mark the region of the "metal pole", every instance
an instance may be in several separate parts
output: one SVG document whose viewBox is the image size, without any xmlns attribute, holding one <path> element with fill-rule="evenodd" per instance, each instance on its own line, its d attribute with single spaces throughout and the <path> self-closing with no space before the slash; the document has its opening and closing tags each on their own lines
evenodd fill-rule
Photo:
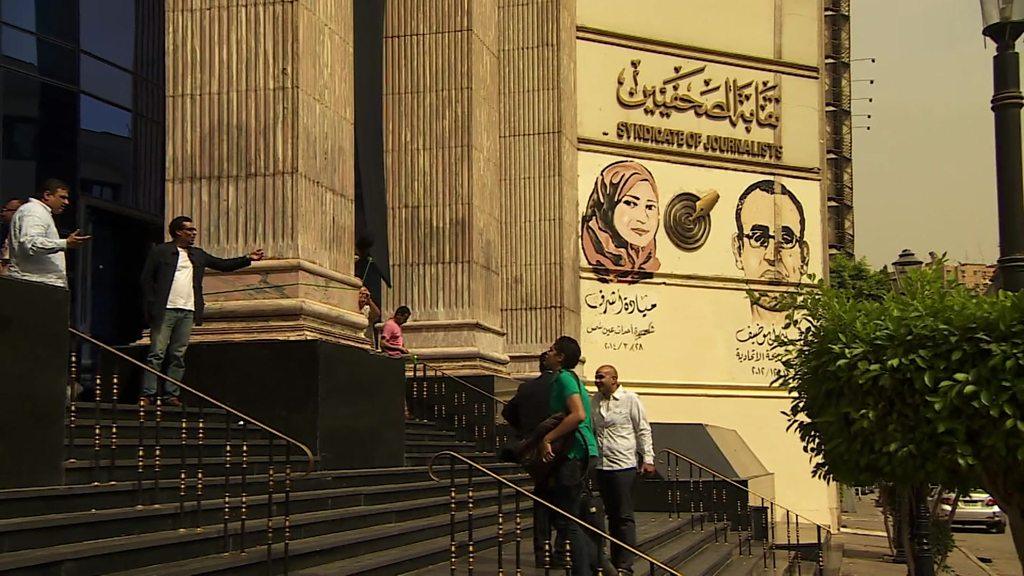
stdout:
<svg viewBox="0 0 1024 576">
<path fill-rule="evenodd" d="M 993 59 L 994 93 L 990 104 L 995 117 L 995 142 L 1000 252 L 997 263 L 1003 289 L 1012 292 L 1024 290 L 1024 180 L 1022 176 L 1021 111 L 1024 101 L 1020 88 L 1019 56 L 1015 49 L 1016 34 L 1010 33 L 1003 42 L 997 43 L 997 51 Z"/>
<path fill-rule="evenodd" d="M 910 492 L 913 505 L 913 544 L 915 548 L 915 576 L 935 576 L 933 553 L 930 542 L 930 512 L 927 500 L 928 487 L 924 485 L 913 488 Z"/>
</svg>

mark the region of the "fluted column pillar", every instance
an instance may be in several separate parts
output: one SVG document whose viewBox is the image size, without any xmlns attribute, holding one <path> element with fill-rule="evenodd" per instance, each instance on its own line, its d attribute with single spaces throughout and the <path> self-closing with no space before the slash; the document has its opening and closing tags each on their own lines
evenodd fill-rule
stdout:
<svg viewBox="0 0 1024 576">
<path fill-rule="evenodd" d="M 408 346 L 421 357 L 462 373 L 505 373 L 504 330 L 501 324 L 500 238 L 508 232 L 500 227 L 501 189 L 498 155 L 499 131 L 498 0 L 389 0 L 385 20 L 385 153 L 388 189 L 390 241 L 394 287 L 385 297 L 385 315 L 402 303 L 411 307 L 414 317 L 405 329 Z"/>
<path fill-rule="evenodd" d="M 218 256 L 236 256 L 264 246 L 269 259 L 232 275 L 209 275 L 205 287 L 207 295 L 207 325 L 194 331 L 196 340 L 273 339 L 320 339 L 366 345 L 359 334 L 367 322 L 356 311 L 357 278 L 353 277 L 354 191 L 352 0 L 251 0 L 243 3 L 212 0 L 167 0 L 167 219 L 183 213 L 192 217 L 199 229 L 198 245 Z"/>
<path fill-rule="evenodd" d="M 579 338 L 579 261 L 577 243 L 577 198 L 575 56 L 576 0 L 500 0 L 501 117 L 502 209 L 502 320 L 507 331 L 506 350 L 511 359 L 510 372 L 517 377 L 537 373 L 537 355 L 562 333 Z"/>
</svg>

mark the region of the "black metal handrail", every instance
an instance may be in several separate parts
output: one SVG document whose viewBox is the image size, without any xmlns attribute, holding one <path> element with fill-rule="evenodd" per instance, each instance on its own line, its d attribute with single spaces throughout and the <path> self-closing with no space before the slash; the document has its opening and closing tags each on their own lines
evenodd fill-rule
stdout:
<svg viewBox="0 0 1024 576">
<path fill-rule="evenodd" d="M 138 368 L 154 375 L 161 380 L 171 383 L 231 414 L 295 446 L 303 452 L 307 460 L 307 469 L 304 475 L 312 472 L 315 465 L 315 458 L 310 448 L 285 434 L 274 429 L 189 386 L 162 373 L 102 342 L 76 329 L 69 328 L 70 332 L 76 336 L 81 338 L 131 364 Z"/>
<path fill-rule="evenodd" d="M 573 522 L 592 533 L 636 555 L 649 563 L 652 575 L 656 566 L 673 576 L 685 576 L 680 572 L 668 566 L 637 549 L 594 527 L 581 519 L 534 495 L 483 466 L 460 454 L 450 451 L 443 451 L 433 455 L 428 464 L 428 473 L 434 482 L 441 482 L 446 479 L 434 473 L 434 462 L 441 457 L 451 458 L 451 470 L 446 478 L 450 481 L 451 522 L 450 526 L 451 556 L 451 570 L 454 575 L 456 568 L 456 557 L 455 520 L 456 500 L 454 467 L 457 460 L 473 469 L 483 473 L 500 484 L 513 490 L 515 495 L 515 508 L 518 515 L 520 496 L 524 496 Z M 467 509 L 470 519 L 468 526 L 469 562 L 469 573 L 472 574 L 474 547 L 472 536 L 472 515 L 473 507 L 472 476 L 470 472 L 468 486 L 468 500 Z M 498 553 L 499 563 L 498 569 L 503 570 L 501 564 L 503 557 L 501 547 L 503 543 L 501 536 L 501 498 L 499 485 L 499 549 Z M 520 553 L 517 539 L 515 566 L 517 572 L 521 568 Z M 603 568 L 598 566 L 598 574 L 603 575 Z M 516 527 L 520 524 L 517 517 Z"/>
<path fill-rule="evenodd" d="M 414 360 L 414 364 L 419 364 L 429 369 L 435 373 L 449 379 L 453 380 L 470 389 L 480 394 L 488 397 L 494 401 L 503 405 L 507 404 L 507 402 L 488 392 L 478 387 L 473 385 L 461 378 L 451 374 L 431 364 Z"/>
<path fill-rule="evenodd" d="M 484 451 L 497 448 L 498 440 L 495 430 L 495 417 L 506 402 L 486 390 L 431 364 L 420 362 L 414 357 L 410 359 L 411 376 L 408 380 L 406 405 L 411 417 L 432 421 L 456 433 L 456 438 L 461 441 L 476 442 Z"/>
<path fill-rule="evenodd" d="M 811 542 L 800 543 L 800 521 L 804 520 L 816 528 L 816 538 L 817 554 L 815 575 L 820 576 L 824 575 L 824 550 L 832 538 L 831 529 L 794 511 L 722 474 L 670 448 L 662 448 L 657 455 L 664 454 L 670 488 L 668 492 L 672 513 L 679 514 L 680 494 L 678 487 L 680 481 L 678 461 L 684 462 L 691 467 L 687 478 L 691 485 L 689 498 L 692 513 L 697 511 L 693 495 L 693 467 L 698 469 L 697 479 L 701 493 L 700 512 L 704 512 L 704 491 L 702 475 L 707 472 L 715 482 L 723 482 L 747 495 L 746 501 L 737 501 L 736 513 L 744 518 L 748 536 L 748 550 L 754 538 L 754 521 L 750 505 L 751 497 L 758 499 L 765 514 L 761 520 L 763 564 L 767 567 L 769 550 L 782 549 L 794 552 L 799 575 L 802 556 L 801 547 Z M 713 486 L 711 498 L 712 508 L 721 502 L 721 510 L 711 510 L 716 518 L 719 511 L 728 518 L 725 491 Z M 776 519 L 776 508 L 785 511 L 786 543 L 779 542 L 775 537 Z M 771 559 L 774 568 L 776 560 L 773 552 Z M 742 530 L 744 523 L 736 519 Z M 795 527 L 795 541 L 792 535 Z"/>
<path fill-rule="evenodd" d="M 812 520 L 790 509 L 775 502 L 772 498 L 766 497 L 744 486 L 722 474 L 670 448 L 662 448 L 658 453 L 667 453 L 685 461 L 734 486 L 752 495 L 791 513 L 797 518 L 805 520 L 809 523 L 813 524 L 830 533 L 832 532 L 828 527 Z"/>
<path fill-rule="evenodd" d="M 235 409 L 164 374 L 81 331 L 69 328 L 69 333 L 137 370 L 160 379 L 161 387 L 170 384 L 201 401 L 191 407 L 179 402 L 167 403 L 159 393 L 150 407 L 140 393 L 135 417 L 124 418 L 120 401 L 122 372 L 116 363 L 106 371 L 103 362 L 93 364 L 92 413 L 92 438 L 78 438 L 75 430 L 81 416 L 75 388 L 79 379 L 77 353 L 71 353 L 67 430 L 68 464 L 77 468 L 77 454 L 90 454 L 93 484 L 127 478 L 134 481 L 138 508 L 150 503 L 159 506 L 177 499 L 177 528 L 199 530 L 219 524 L 225 553 L 247 554 L 247 549 L 264 548 L 267 574 L 275 573 L 279 569 L 288 575 L 291 534 L 292 451 L 297 448 L 306 458 L 306 470 L 298 475 L 307 476 L 315 466 L 314 454 L 306 445 Z M 180 423 L 174 422 L 168 406 L 180 406 Z M 265 473 L 265 494 L 257 478 Z M 130 447 L 131 429 L 135 427 L 134 448 Z M 215 471 L 223 476 L 220 481 L 211 481 Z M 274 471 L 283 461 L 283 470 Z M 265 505 L 254 505 L 264 499 Z"/>
</svg>

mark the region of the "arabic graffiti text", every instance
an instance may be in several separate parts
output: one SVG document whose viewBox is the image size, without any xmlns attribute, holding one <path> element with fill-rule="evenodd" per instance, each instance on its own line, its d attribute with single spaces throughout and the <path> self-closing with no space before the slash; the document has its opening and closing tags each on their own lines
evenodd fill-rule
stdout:
<svg viewBox="0 0 1024 576">
<path fill-rule="evenodd" d="M 607 293 L 602 289 L 595 292 L 591 292 L 585 295 L 584 302 L 587 307 L 603 315 L 637 315 L 646 318 L 648 314 L 658 306 L 647 294 L 636 294 L 630 295 L 624 294 L 618 290 L 611 290 Z"/>
</svg>

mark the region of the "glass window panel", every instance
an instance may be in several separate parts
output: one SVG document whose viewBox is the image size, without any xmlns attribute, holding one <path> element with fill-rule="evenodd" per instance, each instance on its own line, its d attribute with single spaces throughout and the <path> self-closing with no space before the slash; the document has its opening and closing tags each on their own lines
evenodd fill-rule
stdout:
<svg viewBox="0 0 1024 576">
<path fill-rule="evenodd" d="M 3 0 L 0 3 L 0 18 L 3 22 L 15 25 L 32 31 L 36 31 L 36 6 L 34 0 Z"/>
<path fill-rule="evenodd" d="M 129 111 L 108 104 L 86 95 L 81 95 L 81 127 L 83 131 L 114 135 L 129 138 L 131 134 L 132 116 Z"/>
<path fill-rule="evenodd" d="M 132 108 L 132 98 L 133 80 L 131 74 L 83 54 L 81 60 L 81 87 L 82 91 L 91 93 L 121 105 L 127 108 Z"/>
<path fill-rule="evenodd" d="M 74 50 L 43 39 L 7 26 L 1 26 L 0 31 L 0 50 L 3 54 L 3 63 L 19 70 L 69 84 L 77 84 L 78 76 L 77 58 Z"/>
<path fill-rule="evenodd" d="M 28 196 L 43 179 L 54 177 L 73 183 L 76 179 L 76 148 L 78 113 L 78 95 L 72 91 L 11 70 L 4 70 L 2 84 L 3 166 L 0 172 L 0 185 L 7 195 Z M 71 214 L 65 217 L 73 221 L 75 215 Z"/>
<path fill-rule="evenodd" d="M 85 50 L 130 70 L 134 68 L 135 22 L 135 0 L 80 0 L 80 47 Z"/>
<path fill-rule="evenodd" d="M 102 102 L 82 94 L 81 99 L 81 127 L 78 151 L 81 193 L 112 201 L 121 202 L 130 197 L 133 158 L 132 145 L 132 117 L 130 112 Z"/>
<path fill-rule="evenodd" d="M 75 0 L 0 0 L 0 17 L 3 21 L 37 33 L 41 35 L 53 37 L 72 44 L 77 41 L 77 12 Z"/>
<path fill-rule="evenodd" d="M 31 34 L 23 32 L 4 25 L 0 31 L 0 50 L 2 50 L 3 55 L 34 66 L 38 65 L 37 38 Z"/>
</svg>

